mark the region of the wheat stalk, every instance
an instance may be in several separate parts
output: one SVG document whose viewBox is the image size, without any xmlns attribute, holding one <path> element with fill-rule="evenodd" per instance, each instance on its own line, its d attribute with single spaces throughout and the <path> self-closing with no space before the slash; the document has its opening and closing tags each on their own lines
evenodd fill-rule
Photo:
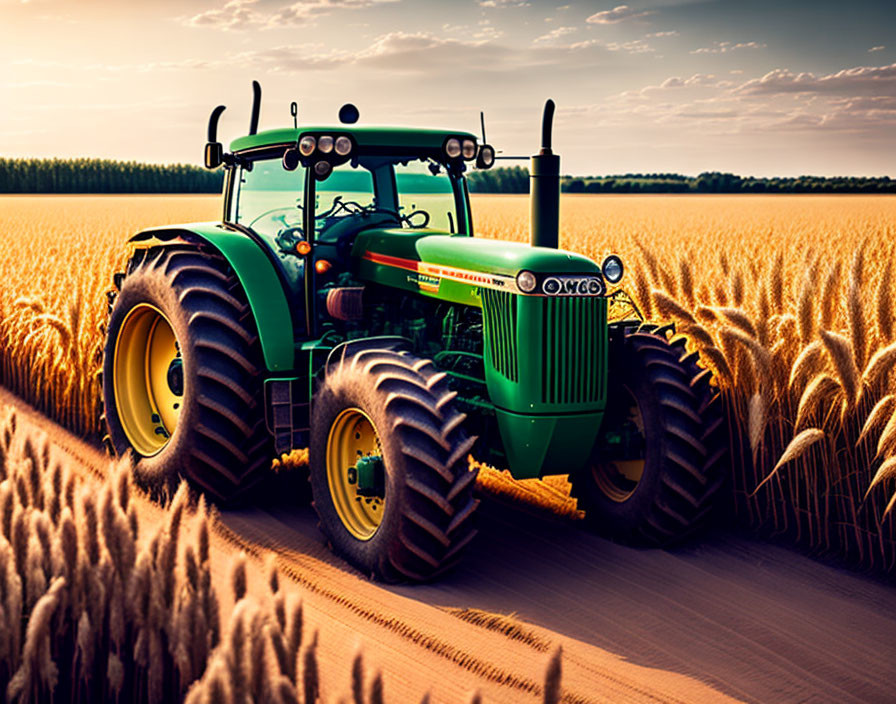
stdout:
<svg viewBox="0 0 896 704">
<path fill-rule="evenodd" d="M 876 300 L 876 316 L 878 333 L 882 342 L 889 342 L 893 337 L 893 322 L 894 318 L 892 304 L 892 290 L 893 286 L 892 273 L 892 259 L 893 253 L 892 248 L 886 259 L 886 265 L 877 289 Z"/>
<path fill-rule="evenodd" d="M 884 456 L 893 450 L 896 450 L 896 408 L 891 415 L 879 437 L 875 457 L 879 457 Z"/>
<path fill-rule="evenodd" d="M 794 429 L 799 429 L 811 415 L 815 414 L 819 407 L 832 401 L 842 390 L 841 384 L 828 374 L 820 373 L 815 376 L 806 387 L 800 399 L 794 424 Z"/>
<path fill-rule="evenodd" d="M 817 340 L 802 348 L 791 368 L 788 385 L 791 390 L 799 389 L 806 380 L 824 369 L 824 349 L 821 341 Z"/>
<path fill-rule="evenodd" d="M 849 285 L 846 302 L 851 341 L 855 357 L 855 364 L 861 368 L 865 363 L 867 344 L 866 338 L 865 319 L 862 308 L 861 290 L 864 262 L 864 244 L 859 246 L 854 255 L 850 271 Z"/>
<path fill-rule="evenodd" d="M 862 375 L 862 382 L 866 388 L 874 388 L 884 381 L 886 377 L 896 365 L 896 342 L 886 347 L 877 350 L 871 358 Z"/>
<path fill-rule="evenodd" d="M 651 293 L 656 308 L 659 314 L 667 318 L 671 317 L 695 325 L 696 321 L 692 314 L 685 309 L 671 297 L 661 290 L 654 289 Z"/>
<path fill-rule="evenodd" d="M 859 387 L 859 371 L 856 365 L 856 359 L 854 355 L 851 343 L 842 336 L 828 331 L 822 331 L 821 336 L 825 347 L 833 363 L 837 378 L 845 393 L 847 401 L 851 406 L 856 403 Z"/>
<path fill-rule="evenodd" d="M 810 428 L 801 432 L 790 441 L 784 452 L 770 473 L 760 482 L 752 493 L 755 495 L 758 490 L 775 476 L 781 467 L 800 458 L 811 446 L 825 438 L 825 434 L 821 429 L 815 428 Z"/>
</svg>

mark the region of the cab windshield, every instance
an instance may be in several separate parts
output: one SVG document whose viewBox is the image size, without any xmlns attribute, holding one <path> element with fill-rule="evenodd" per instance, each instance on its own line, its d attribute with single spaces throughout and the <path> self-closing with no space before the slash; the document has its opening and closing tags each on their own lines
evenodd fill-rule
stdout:
<svg viewBox="0 0 896 704">
<path fill-rule="evenodd" d="M 342 232 L 352 227 L 389 226 L 411 229 L 429 228 L 454 233 L 457 226 L 455 188 L 451 178 L 439 163 L 427 159 L 363 158 L 354 163 L 347 163 L 335 168 L 328 178 L 315 185 L 315 235 L 324 240 L 334 239 L 333 232 Z"/>
<path fill-rule="evenodd" d="M 403 157 L 362 157 L 335 168 L 327 178 L 314 184 L 314 222 L 315 238 L 335 241 L 368 227 L 425 228 L 454 233 L 458 231 L 458 204 L 463 203 L 460 182 L 448 174 L 444 166 L 432 160 Z M 250 228 L 273 243 L 287 239 L 305 238 L 304 190 L 307 169 L 285 170 L 280 159 L 256 160 L 250 169 L 242 165 L 237 173 L 229 217 L 230 221 Z"/>
</svg>

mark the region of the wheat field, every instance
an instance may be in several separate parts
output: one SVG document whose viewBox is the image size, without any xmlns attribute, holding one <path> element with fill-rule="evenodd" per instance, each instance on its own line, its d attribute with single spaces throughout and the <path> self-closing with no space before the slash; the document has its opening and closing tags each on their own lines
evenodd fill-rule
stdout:
<svg viewBox="0 0 896 704">
<path fill-rule="evenodd" d="M 600 260 L 612 251 L 622 256 L 628 271 L 623 283 L 648 321 L 676 323 L 676 331 L 715 373 L 726 402 L 731 448 L 731 507 L 741 523 L 765 535 L 776 535 L 816 552 L 834 554 L 859 566 L 891 571 L 896 563 L 896 517 L 889 513 L 896 502 L 896 336 L 894 332 L 892 265 L 896 235 L 896 198 L 885 196 L 563 196 L 560 246 Z M 86 437 L 95 431 L 98 388 L 93 377 L 99 365 L 110 275 L 124 268 L 126 237 L 144 226 L 219 218 L 218 197 L 80 197 L 0 197 L 0 381 L 48 415 Z M 479 235 L 524 242 L 528 236 L 528 200 L 518 196 L 474 196 L 474 221 Z M 513 484 L 496 470 L 484 470 L 480 482 L 485 489 L 537 500 L 539 492 L 564 515 L 576 515 L 556 482 L 539 491 Z"/>
</svg>

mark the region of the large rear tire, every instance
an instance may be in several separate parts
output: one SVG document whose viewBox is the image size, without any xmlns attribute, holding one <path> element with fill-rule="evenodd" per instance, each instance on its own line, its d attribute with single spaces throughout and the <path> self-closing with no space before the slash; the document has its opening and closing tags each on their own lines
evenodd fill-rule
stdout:
<svg viewBox="0 0 896 704">
<path fill-rule="evenodd" d="M 386 582 L 424 581 L 452 566 L 475 533 L 471 520 L 478 501 L 471 496 L 476 474 L 470 470 L 467 459 L 476 438 L 468 437 L 461 426 L 466 416 L 453 407 L 454 393 L 448 389 L 444 374 L 437 371 L 431 362 L 399 350 L 362 349 L 343 353 L 325 371 L 313 400 L 310 440 L 310 481 L 321 528 L 334 551 L 367 575 Z"/>
<path fill-rule="evenodd" d="M 156 494 L 172 489 L 182 476 L 188 479 L 214 500 L 227 503 L 240 499 L 263 477 L 273 455 L 272 442 L 264 424 L 261 351 L 252 314 L 237 278 L 223 257 L 212 250 L 174 247 L 138 250 L 128 264 L 108 320 L 102 375 L 104 420 L 108 435 L 105 443 L 118 455 L 133 452 L 135 479 Z"/>
<path fill-rule="evenodd" d="M 635 545 L 666 546 L 686 538 L 702 526 L 723 483 L 726 443 L 720 396 L 710 382 L 710 372 L 697 366 L 697 354 L 686 355 L 683 338 L 670 343 L 664 332 L 652 326 L 618 328 L 612 332 L 620 336 L 611 347 L 608 404 L 600 435 L 588 465 L 570 477 L 572 491 L 585 515 L 586 522 L 597 531 L 619 541 Z"/>
</svg>

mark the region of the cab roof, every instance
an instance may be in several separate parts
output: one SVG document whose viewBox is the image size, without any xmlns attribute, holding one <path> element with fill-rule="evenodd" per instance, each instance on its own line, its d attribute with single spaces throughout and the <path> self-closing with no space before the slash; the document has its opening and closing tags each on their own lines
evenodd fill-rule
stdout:
<svg viewBox="0 0 896 704">
<path fill-rule="evenodd" d="M 295 145 L 303 134 L 319 134 L 346 135 L 351 136 L 359 147 L 393 147 L 417 149 L 439 149 L 449 137 L 477 139 L 476 135 L 466 131 L 392 126 L 361 126 L 341 124 L 334 126 L 305 126 L 261 131 L 254 135 L 243 136 L 232 141 L 229 148 L 233 153 L 270 147 Z"/>
</svg>

